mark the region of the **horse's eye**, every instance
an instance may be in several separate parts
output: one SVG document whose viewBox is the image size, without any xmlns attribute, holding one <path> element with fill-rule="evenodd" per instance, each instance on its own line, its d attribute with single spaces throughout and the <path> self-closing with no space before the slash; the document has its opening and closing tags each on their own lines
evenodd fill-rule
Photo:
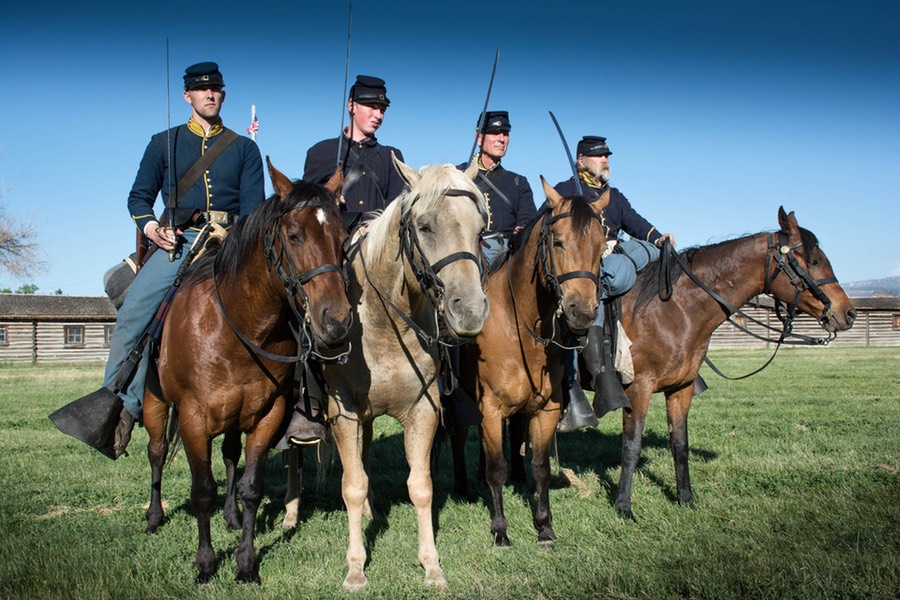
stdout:
<svg viewBox="0 0 900 600">
<path fill-rule="evenodd" d="M 289 233 L 288 236 L 289 241 L 296 244 L 300 244 L 301 240 L 299 236 L 295 233 Z"/>
<path fill-rule="evenodd" d="M 556 239 L 555 241 L 554 239 L 553 246 L 556 248 L 560 248 L 560 249 L 564 248 L 564 244 L 563 244 L 562 240 Z"/>
<path fill-rule="evenodd" d="M 812 267 L 816 267 L 819 266 L 819 261 L 816 259 L 812 259 L 810 263 L 811 268 Z"/>
<path fill-rule="evenodd" d="M 428 224 L 421 224 L 419 227 L 419 231 L 422 233 L 431 233 L 433 232 L 432 227 Z"/>
</svg>

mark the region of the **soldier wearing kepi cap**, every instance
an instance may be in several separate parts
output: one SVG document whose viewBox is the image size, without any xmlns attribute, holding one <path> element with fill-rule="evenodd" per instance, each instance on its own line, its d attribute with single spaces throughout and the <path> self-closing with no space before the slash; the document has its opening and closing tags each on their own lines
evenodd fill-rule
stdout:
<svg viewBox="0 0 900 600">
<path fill-rule="evenodd" d="M 485 250 L 485 256 L 489 263 L 508 247 L 510 240 L 516 234 L 535 217 L 536 213 L 531 187 L 524 176 L 505 169 L 501 163 L 509 148 L 511 126 L 508 111 L 490 111 L 485 113 L 480 133 L 477 129 L 482 117 L 477 121 L 475 134 L 480 150 L 473 160 L 477 160 L 479 169 L 475 182 L 484 195 L 488 212 L 484 241 L 489 246 Z M 464 169 L 468 166 L 462 163 L 458 168 Z"/>
<path fill-rule="evenodd" d="M 192 243 L 204 222 L 216 222 L 227 228 L 264 201 L 264 186 L 261 154 L 255 142 L 235 134 L 224 127 L 219 115 L 225 96 L 223 77 L 216 62 L 203 62 L 187 67 L 184 76 L 184 99 L 193 109 L 187 123 L 154 135 L 146 149 L 128 199 L 128 208 L 134 223 L 152 244 L 165 251 L 153 253 L 138 273 L 120 309 L 111 338 L 103 388 L 111 394 L 116 387 L 120 367 L 138 342 L 172 285 Z M 117 392 L 124 404 L 112 454 L 113 459 L 123 453 L 129 441 L 134 421 L 140 419 L 149 355 L 145 351 L 128 386 Z M 217 145 L 225 149 L 186 190 L 177 200 L 176 210 L 160 212 L 174 214 L 174 221 L 162 226 L 154 211 L 157 195 L 161 193 L 165 206 L 170 206 L 170 194 L 175 194 L 179 183 L 204 154 L 216 155 Z M 169 148 L 173 163 L 170 169 Z"/>
<path fill-rule="evenodd" d="M 383 79 L 359 74 L 349 93 L 347 108 L 350 115 L 350 123 L 344 130 L 341 137 L 321 141 L 308 149 L 304 170 L 303 181 L 325 183 L 335 172 L 340 151 L 344 177 L 344 184 L 340 200 L 345 223 L 352 227 L 364 213 L 385 209 L 403 190 L 404 183 L 392 162 L 391 152 L 402 162 L 403 156 L 399 149 L 379 144 L 374 134 L 381 126 L 390 102 Z M 317 364 L 298 364 L 294 389 L 296 403 L 283 438 L 275 447 L 283 449 L 291 445 L 310 445 L 322 442 L 326 432 L 323 407 L 324 385 Z"/>
<path fill-rule="evenodd" d="M 311 182 L 324 183 L 334 174 L 338 158 L 338 149 L 340 144 L 345 182 L 342 201 L 342 211 L 352 213 L 362 213 L 383 209 L 402 192 L 404 184 L 391 161 L 391 151 L 402 161 L 402 153 L 396 148 L 381 145 L 374 134 L 381 126 L 390 103 L 383 79 L 359 74 L 350 90 L 347 106 L 351 121 L 342 133 L 342 138 L 325 139 L 311 147 L 307 152 L 303 180 Z"/>
<path fill-rule="evenodd" d="M 585 136 L 577 144 L 577 171 L 584 196 L 593 202 L 608 194 L 609 202 L 602 215 L 609 245 L 601 266 L 601 298 L 610 300 L 627 292 L 634 285 L 638 272 L 653 260 L 658 260 L 662 244 L 667 240 L 675 247 L 674 237 L 670 234 L 663 234 L 635 210 L 625 196 L 616 188 L 609 185 L 610 173 L 609 158 L 612 154 L 604 136 Z M 605 303 L 601 302 L 597 318 L 589 331 L 583 355 L 592 377 L 595 394 L 594 411 L 599 417 L 612 408 L 630 407 L 618 380 L 613 376 L 611 385 L 601 386 L 599 375 L 605 371 L 603 365 L 612 363 L 608 354 L 611 336 L 616 335 L 615 331 L 606 330 L 604 339 Z M 564 197 L 572 197 L 578 194 L 578 186 L 574 177 L 556 185 L 555 189 Z M 567 410 L 560 422 L 560 430 L 567 430 L 582 426 Z M 608 390 L 620 400 L 613 400 L 601 398 L 601 387 Z M 572 377 L 568 384 L 577 387 L 577 378 Z M 629 234 L 629 239 L 620 239 L 621 232 Z M 567 376 L 574 376 L 571 370 L 567 368 Z"/>
</svg>

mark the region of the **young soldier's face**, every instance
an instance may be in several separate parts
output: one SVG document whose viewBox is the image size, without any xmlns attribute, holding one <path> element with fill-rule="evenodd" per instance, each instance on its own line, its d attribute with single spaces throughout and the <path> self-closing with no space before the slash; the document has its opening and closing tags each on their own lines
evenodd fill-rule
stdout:
<svg viewBox="0 0 900 600">
<path fill-rule="evenodd" d="M 194 112 L 208 122 L 214 121 L 218 118 L 225 96 L 225 92 L 220 86 L 208 86 L 208 87 L 192 89 L 184 92 L 185 101 L 191 104 Z"/>
<path fill-rule="evenodd" d="M 348 107 L 353 122 L 354 130 L 362 133 L 367 137 L 371 137 L 383 122 L 387 107 L 379 104 L 364 104 L 350 100 Z"/>
</svg>

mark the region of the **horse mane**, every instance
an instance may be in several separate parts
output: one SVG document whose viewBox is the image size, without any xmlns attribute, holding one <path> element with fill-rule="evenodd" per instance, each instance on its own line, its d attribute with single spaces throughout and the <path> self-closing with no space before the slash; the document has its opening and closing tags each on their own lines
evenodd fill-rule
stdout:
<svg viewBox="0 0 900 600">
<path fill-rule="evenodd" d="M 249 214 L 240 218 L 221 244 L 211 244 L 206 250 L 191 266 L 186 282 L 197 283 L 212 278 L 213 266 L 221 284 L 235 280 L 252 254 L 263 243 L 265 235 L 283 216 L 309 202 L 318 202 L 324 210 L 337 214 L 338 208 L 331 194 L 321 185 L 297 180 L 290 194 L 282 200 L 276 195 L 272 195 Z"/>
<path fill-rule="evenodd" d="M 570 199 L 570 210 L 572 214 L 572 228 L 578 232 L 583 234 L 588 230 L 595 215 L 590 206 L 591 200 L 583 196 L 575 196 Z M 511 255 L 518 253 L 530 237 L 535 226 L 545 215 L 549 215 L 551 211 L 549 204 L 545 202 L 540 208 L 535 216 L 520 232 L 517 237 L 517 243 L 511 246 L 508 254 Z"/>
<path fill-rule="evenodd" d="M 658 297 L 658 284 L 661 261 L 651 261 L 642 271 L 637 274 L 637 279 L 633 289 L 636 296 L 633 312 L 635 316 L 645 306 Z M 762 232 L 755 234 L 750 234 L 707 245 L 689 247 L 678 253 L 690 265 L 695 255 L 699 253 L 710 251 L 735 242 L 766 233 Z M 804 228 L 799 227 L 802 245 L 802 253 L 805 262 L 809 263 L 812 250 L 818 246 L 818 240 L 814 233 Z M 684 271 L 678 261 L 671 261 L 671 283 L 673 287 Z M 782 231 L 785 236 L 789 234 Z"/>
<path fill-rule="evenodd" d="M 437 164 L 424 166 L 419 172 L 420 178 L 411 189 L 407 189 L 384 209 L 383 213 L 369 222 L 369 229 L 365 251 L 367 260 L 373 262 L 386 259 L 383 255 L 391 246 L 391 242 L 397 238 L 399 227 L 400 215 L 407 215 L 413 209 L 419 214 L 438 210 L 440 203 L 444 201 L 444 193 L 449 189 L 461 189 L 471 192 L 476 200 L 477 210 L 483 214 L 487 211 L 482 194 L 470 179 L 452 164 Z"/>
</svg>

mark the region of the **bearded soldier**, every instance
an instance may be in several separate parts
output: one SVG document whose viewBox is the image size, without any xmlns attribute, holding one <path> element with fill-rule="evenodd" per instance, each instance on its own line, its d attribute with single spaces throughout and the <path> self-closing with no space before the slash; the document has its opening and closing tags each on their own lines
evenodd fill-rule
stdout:
<svg viewBox="0 0 900 600">
<path fill-rule="evenodd" d="M 601 215 L 609 244 L 601 269 L 601 299 L 612 299 L 625 293 L 635 284 L 637 273 L 652 260 L 657 260 L 663 243 L 668 240 L 675 247 L 674 236 L 660 232 L 634 209 L 626 197 L 616 188 L 609 185 L 610 174 L 609 159 L 612 153 L 606 143 L 606 138 L 598 136 L 584 136 L 577 145 L 577 170 L 584 196 L 591 202 L 609 194 L 609 202 Z M 619 380 L 614 377 L 607 379 L 607 387 L 601 384 L 600 375 L 604 364 L 611 364 L 610 356 L 604 356 L 610 349 L 609 337 L 615 333 L 607 330 L 604 338 L 604 302 L 601 301 L 597 318 L 588 333 L 586 346 L 582 352 L 591 375 L 595 394 L 594 411 L 598 417 L 615 408 L 630 408 Z M 566 431 L 596 422 L 592 415 L 583 415 L 567 410 L 560 423 L 560 430 Z M 578 194 L 578 185 L 573 177 L 554 186 L 563 197 L 572 197 Z M 577 386 L 574 369 L 567 368 L 567 377 L 571 386 Z M 608 391 L 613 398 L 601 398 L 601 390 Z M 631 239 L 619 239 L 621 232 L 627 233 Z"/>
</svg>

